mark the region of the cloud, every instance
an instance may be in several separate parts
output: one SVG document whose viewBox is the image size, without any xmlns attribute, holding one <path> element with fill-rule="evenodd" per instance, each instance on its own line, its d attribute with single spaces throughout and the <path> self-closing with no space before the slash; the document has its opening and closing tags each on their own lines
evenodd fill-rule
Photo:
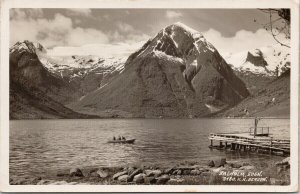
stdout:
<svg viewBox="0 0 300 194">
<path fill-rule="evenodd" d="M 84 27 L 79 27 L 82 22 L 81 17 L 74 17 L 70 16 L 68 17 L 59 13 L 55 13 L 54 18 L 40 17 L 42 12 L 41 12 L 36 9 L 32 10 L 26 9 L 16 9 L 11 12 L 10 29 L 10 45 L 12 45 L 19 41 L 27 40 L 40 43 L 47 48 L 58 46 L 79 46 L 96 43 L 96 44 L 117 43 L 121 42 L 128 43 L 133 43 L 146 40 L 150 38 L 149 36 L 137 30 L 132 26 L 124 22 L 116 22 L 115 28 L 109 31 L 105 31 L 91 27 L 90 28 Z M 80 11 L 89 9 L 79 9 Z"/>
<path fill-rule="evenodd" d="M 109 33 L 110 42 L 115 43 L 132 43 L 130 44 L 142 41 L 147 41 L 150 37 L 149 35 L 142 33 L 131 33 L 125 34 L 118 31 L 115 31 L 110 34 Z"/>
<path fill-rule="evenodd" d="M 87 17 L 91 16 L 92 11 L 90 10 L 92 9 L 77 8 L 69 8 L 71 9 L 67 9 L 67 14 L 72 15 L 79 16 L 83 16 Z"/>
<path fill-rule="evenodd" d="M 20 8 L 12 8 L 14 9 L 10 9 L 10 18 L 18 19 L 35 18 L 39 18 L 43 17 L 44 13 L 43 15 L 43 10 L 39 8 L 28 8 L 24 9 Z"/>
<path fill-rule="evenodd" d="M 116 25 L 116 30 L 110 32 L 109 35 L 111 42 L 117 42 L 132 43 L 149 40 L 150 36 L 138 30 L 137 30 L 132 26 L 126 23 L 122 22 L 117 22 Z"/>
<path fill-rule="evenodd" d="M 130 34 L 126 37 L 128 37 L 128 40 L 125 42 L 129 43 L 133 43 L 135 42 L 146 41 L 150 39 L 152 37 L 146 34 Z"/>
<path fill-rule="evenodd" d="M 84 44 L 99 43 L 106 43 L 109 41 L 109 37 L 101 31 L 93 28 L 88 28 L 74 27 L 72 19 L 61 14 L 55 14 L 54 19 L 50 20 L 43 18 L 35 19 L 23 17 L 23 18 L 12 19 L 10 23 L 10 41 L 11 45 L 18 41 L 28 40 L 41 43 L 46 47 L 51 47 L 59 45 L 80 46 Z M 23 29 L 21 33 L 19 29 Z"/>
<path fill-rule="evenodd" d="M 51 49 L 48 49 L 48 55 L 53 56 L 61 56 L 82 55 L 94 55 L 102 57 L 127 57 L 141 47 L 145 42 L 146 41 L 142 41 L 140 42 L 136 42 L 132 44 L 127 43 L 111 44 L 89 44 L 78 47 L 55 47 Z"/>
<path fill-rule="evenodd" d="M 182 13 L 178 11 L 173 11 L 169 10 L 167 11 L 166 12 L 166 17 L 170 19 L 178 18 L 182 16 Z"/>
<path fill-rule="evenodd" d="M 126 32 L 127 33 L 135 31 L 134 30 L 134 28 L 130 25 L 126 23 L 120 22 L 118 22 L 117 25 L 118 30 L 122 32 Z"/>
<path fill-rule="evenodd" d="M 276 44 L 276 43 L 271 34 L 265 30 L 263 29 L 259 29 L 255 32 L 248 31 L 244 30 L 237 31 L 234 37 L 226 37 L 222 36 L 222 34 L 214 29 L 209 29 L 208 31 L 204 32 L 203 33 L 204 37 L 211 43 L 212 43 L 219 52 L 224 56 L 228 54 L 229 53 L 233 53 L 250 50 L 270 45 L 272 45 Z M 284 40 L 284 33 L 277 37 L 282 40 Z"/>
</svg>

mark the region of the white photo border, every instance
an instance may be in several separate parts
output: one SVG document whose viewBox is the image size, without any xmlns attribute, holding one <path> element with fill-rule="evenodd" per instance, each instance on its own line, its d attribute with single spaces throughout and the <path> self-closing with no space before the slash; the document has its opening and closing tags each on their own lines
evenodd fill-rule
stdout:
<svg viewBox="0 0 300 194">
<path fill-rule="evenodd" d="M 298 140 L 299 118 L 299 0 L 231 0 L 168 0 L 2 0 L 1 5 L 1 41 L 0 92 L 0 111 L 1 109 L 0 121 L 0 191 L 7 192 L 102 192 L 293 192 L 298 191 Z M 165 185 L 161 186 L 157 185 L 9 185 L 9 9 L 13 8 L 181 8 L 197 8 L 201 9 L 210 8 L 236 9 L 251 8 L 291 8 L 291 77 L 290 114 L 291 160 L 291 184 L 286 186 L 270 185 Z"/>
</svg>

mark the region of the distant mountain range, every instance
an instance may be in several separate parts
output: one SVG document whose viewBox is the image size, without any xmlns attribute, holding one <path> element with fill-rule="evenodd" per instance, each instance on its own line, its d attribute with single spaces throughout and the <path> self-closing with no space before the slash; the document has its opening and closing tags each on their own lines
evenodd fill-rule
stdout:
<svg viewBox="0 0 300 194">
<path fill-rule="evenodd" d="M 135 117 L 148 118 L 189 118 L 209 116 L 235 116 L 234 112 L 227 112 L 231 108 L 240 106 L 245 101 L 256 96 L 272 82 L 281 85 L 288 84 L 289 75 L 283 74 L 290 69 L 290 62 L 288 49 L 275 45 L 262 48 L 256 50 L 237 53 L 227 55 L 223 58 L 214 46 L 209 43 L 199 32 L 181 23 L 175 23 L 163 29 L 155 36 L 149 40 L 139 49 L 127 58 L 105 58 L 97 56 L 50 56 L 42 45 L 28 41 L 19 42 L 10 48 L 10 119 L 59 118 Z M 256 113 L 243 113 L 239 112 L 235 115 L 246 116 Z M 280 81 L 281 75 L 285 75 L 285 81 Z"/>
</svg>

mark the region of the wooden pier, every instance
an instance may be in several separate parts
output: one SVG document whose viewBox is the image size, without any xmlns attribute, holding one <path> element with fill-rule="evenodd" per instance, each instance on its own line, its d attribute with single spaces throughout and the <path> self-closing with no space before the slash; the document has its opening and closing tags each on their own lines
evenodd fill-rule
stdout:
<svg viewBox="0 0 300 194">
<path fill-rule="evenodd" d="M 210 133 L 209 137 L 210 143 L 210 148 L 223 149 L 227 149 L 239 151 L 248 151 L 269 154 L 283 155 L 284 156 L 290 155 L 290 140 L 284 139 L 276 139 L 270 136 L 270 127 L 258 127 L 258 121 L 262 119 L 256 117 L 254 120 L 254 127 L 250 127 L 248 132 L 232 133 Z M 214 145 L 214 141 L 218 141 L 219 145 Z"/>
<path fill-rule="evenodd" d="M 223 149 L 227 149 L 239 151 L 248 151 L 269 154 L 273 154 L 286 156 L 290 154 L 290 140 L 282 139 L 276 139 L 269 136 L 269 129 L 263 133 L 257 133 L 254 137 L 254 135 L 248 132 L 236 133 L 210 133 L 209 137 L 210 143 L 210 148 Z M 218 143 L 218 145 L 214 145 L 214 143 Z"/>
</svg>

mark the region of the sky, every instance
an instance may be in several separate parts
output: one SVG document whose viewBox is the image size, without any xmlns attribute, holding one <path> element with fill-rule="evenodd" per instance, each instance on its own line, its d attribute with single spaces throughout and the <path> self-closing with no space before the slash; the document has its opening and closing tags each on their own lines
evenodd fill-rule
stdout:
<svg viewBox="0 0 300 194">
<path fill-rule="evenodd" d="M 55 9 L 51 8 L 43 9 L 10 9 L 10 46 L 19 41 L 27 40 L 41 43 L 48 51 L 49 55 L 85 55 L 89 54 L 103 56 L 126 56 L 133 52 L 143 45 L 148 39 L 155 36 L 161 29 L 178 21 L 183 23 L 202 33 L 208 41 L 212 43 L 221 54 L 232 53 L 268 46 L 276 43 L 269 32 L 264 29 L 262 25 L 268 21 L 270 16 L 256 9 Z"/>
</svg>

